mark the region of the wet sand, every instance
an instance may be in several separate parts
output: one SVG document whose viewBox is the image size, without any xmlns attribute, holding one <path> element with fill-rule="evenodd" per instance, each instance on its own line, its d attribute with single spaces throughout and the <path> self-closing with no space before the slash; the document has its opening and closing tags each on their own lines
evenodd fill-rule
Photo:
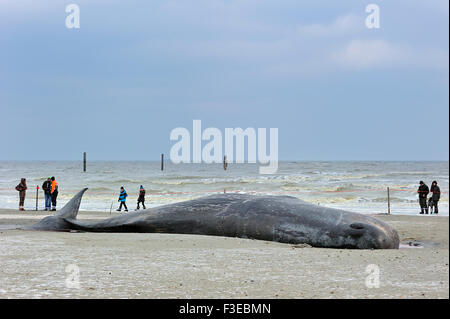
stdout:
<svg viewBox="0 0 450 319">
<path fill-rule="evenodd" d="M 392 225 L 399 233 L 403 247 L 398 250 L 350 250 L 296 247 L 292 245 L 245 239 L 190 235 L 41 232 L 9 229 L 22 225 L 31 224 L 46 216 L 46 212 L 7 210 L 0 210 L 0 298 L 449 298 L 449 218 L 439 216 L 415 216 L 387 215 L 376 216 Z M 367 265 L 376 265 L 380 271 L 379 288 L 366 286 L 366 280 L 369 275 L 366 271 Z M 118 214 L 106 212 L 80 212 L 78 219 L 103 219 Z M 79 269 L 79 288 L 74 287 L 77 281 L 67 281 L 76 277 Z"/>
</svg>

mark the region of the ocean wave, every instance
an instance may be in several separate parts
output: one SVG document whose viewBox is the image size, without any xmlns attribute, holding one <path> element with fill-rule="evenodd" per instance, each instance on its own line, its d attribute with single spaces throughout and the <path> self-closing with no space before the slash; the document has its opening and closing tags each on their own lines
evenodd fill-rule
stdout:
<svg viewBox="0 0 450 319">
<path fill-rule="evenodd" d="M 110 191 L 114 191 L 116 190 L 109 187 L 90 187 L 89 190 L 90 193 L 95 192 Z"/>
<path fill-rule="evenodd" d="M 390 202 L 395 203 L 414 203 L 418 201 L 416 200 L 415 200 L 404 198 L 394 197 L 390 197 Z M 379 203 L 387 203 L 388 200 L 387 197 L 380 197 L 376 198 L 368 200 L 368 202 Z"/>
<path fill-rule="evenodd" d="M 199 179 L 203 179 L 206 177 L 202 176 L 196 176 L 198 175 L 188 176 L 181 175 L 179 176 L 168 176 L 164 178 L 167 180 L 177 180 L 179 179 L 188 180 L 195 179 L 193 180 Z"/>
<path fill-rule="evenodd" d="M 104 180 L 94 179 L 96 180 L 92 180 L 91 183 L 96 184 L 103 184 L 106 182 L 111 185 L 116 185 L 125 186 L 125 184 L 139 184 L 139 186 L 142 182 L 142 180 L 128 179 L 115 179 L 106 181 Z"/>
</svg>

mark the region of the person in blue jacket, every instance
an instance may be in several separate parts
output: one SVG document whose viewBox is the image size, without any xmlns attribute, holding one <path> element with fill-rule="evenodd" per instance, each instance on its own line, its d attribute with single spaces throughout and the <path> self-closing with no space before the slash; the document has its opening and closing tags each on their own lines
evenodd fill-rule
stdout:
<svg viewBox="0 0 450 319">
<path fill-rule="evenodd" d="M 121 212 L 122 205 L 124 206 L 125 210 L 125 212 L 128 212 L 128 209 L 126 205 L 126 199 L 128 195 L 125 190 L 123 186 L 120 189 L 120 193 L 118 201 L 120 202 L 119 210 L 118 208 L 117 211 Z"/>
</svg>

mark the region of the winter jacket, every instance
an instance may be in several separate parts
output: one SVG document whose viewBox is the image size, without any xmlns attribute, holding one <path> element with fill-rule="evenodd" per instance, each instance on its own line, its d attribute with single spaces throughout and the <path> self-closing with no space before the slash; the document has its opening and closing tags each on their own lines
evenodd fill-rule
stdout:
<svg viewBox="0 0 450 319">
<path fill-rule="evenodd" d="M 58 182 L 57 184 L 56 180 L 53 180 L 51 183 L 51 193 L 53 194 L 55 191 L 57 194 L 58 190 Z"/>
<path fill-rule="evenodd" d="M 51 181 L 48 181 L 48 180 L 43 183 L 42 188 L 44 192 L 46 195 L 50 195 L 51 193 Z"/>
<path fill-rule="evenodd" d="M 145 200 L 145 189 L 140 189 L 140 191 L 138 201 L 140 202 L 144 202 Z"/>
<path fill-rule="evenodd" d="M 426 184 L 422 184 L 424 185 L 419 186 L 418 190 L 419 198 L 427 198 L 427 196 L 429 193 L 429 189 L 427 185 Z"/>
<path fill-rule="evenodd" d="M 432 185 L 430 190 L 433 194 L 432 196 L 432 200 L 435 202 L 439 201 L 440 197 L 440 190 L 439 186 L 435 185 L 436 186 Z"/>
<path fill-rule="evenodd" d="M 21 197 L 25 196 L 26 191 L 27 189 L 27 185 L 25 179 L 22 179 L 20 183 L 14 188 L 18 191 L 19 191 L 19 196 L 21 196 Z"/>
<path fill-rule="evenodd" d="M 128 195 L 124 189 L 122 192 L 121 190 L 119 197 L 119 201 L 124 202 L 126 201 L 126 198 Z"/>
</svg>

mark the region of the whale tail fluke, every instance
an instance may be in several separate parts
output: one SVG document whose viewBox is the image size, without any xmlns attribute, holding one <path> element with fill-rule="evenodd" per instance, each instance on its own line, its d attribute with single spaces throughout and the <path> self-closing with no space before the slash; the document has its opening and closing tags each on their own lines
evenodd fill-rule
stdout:
<svg viewBox="0 0 450 319">
<path fill-rule="evenodd" d="M 82 197 L 88 188 L 84 188 L 69 201 L 56 215 L 57 216 L 61 218 L 70 219 L 76 219 L 79 209 Z"/>
<path fill-rule="evenodd" d="M 71 199 L 57 214 L 48 216 L 44 218 L 36 224 L 22 228 L 24 229 L 33 230 L 56 231 L 64 231 L 71 230 L 72 227 L 68 220 L 75 220 L 77 216 L 79 209 L 82 197 L 85 192 L 88 188 L 84 188 Z"/>
</svg>

